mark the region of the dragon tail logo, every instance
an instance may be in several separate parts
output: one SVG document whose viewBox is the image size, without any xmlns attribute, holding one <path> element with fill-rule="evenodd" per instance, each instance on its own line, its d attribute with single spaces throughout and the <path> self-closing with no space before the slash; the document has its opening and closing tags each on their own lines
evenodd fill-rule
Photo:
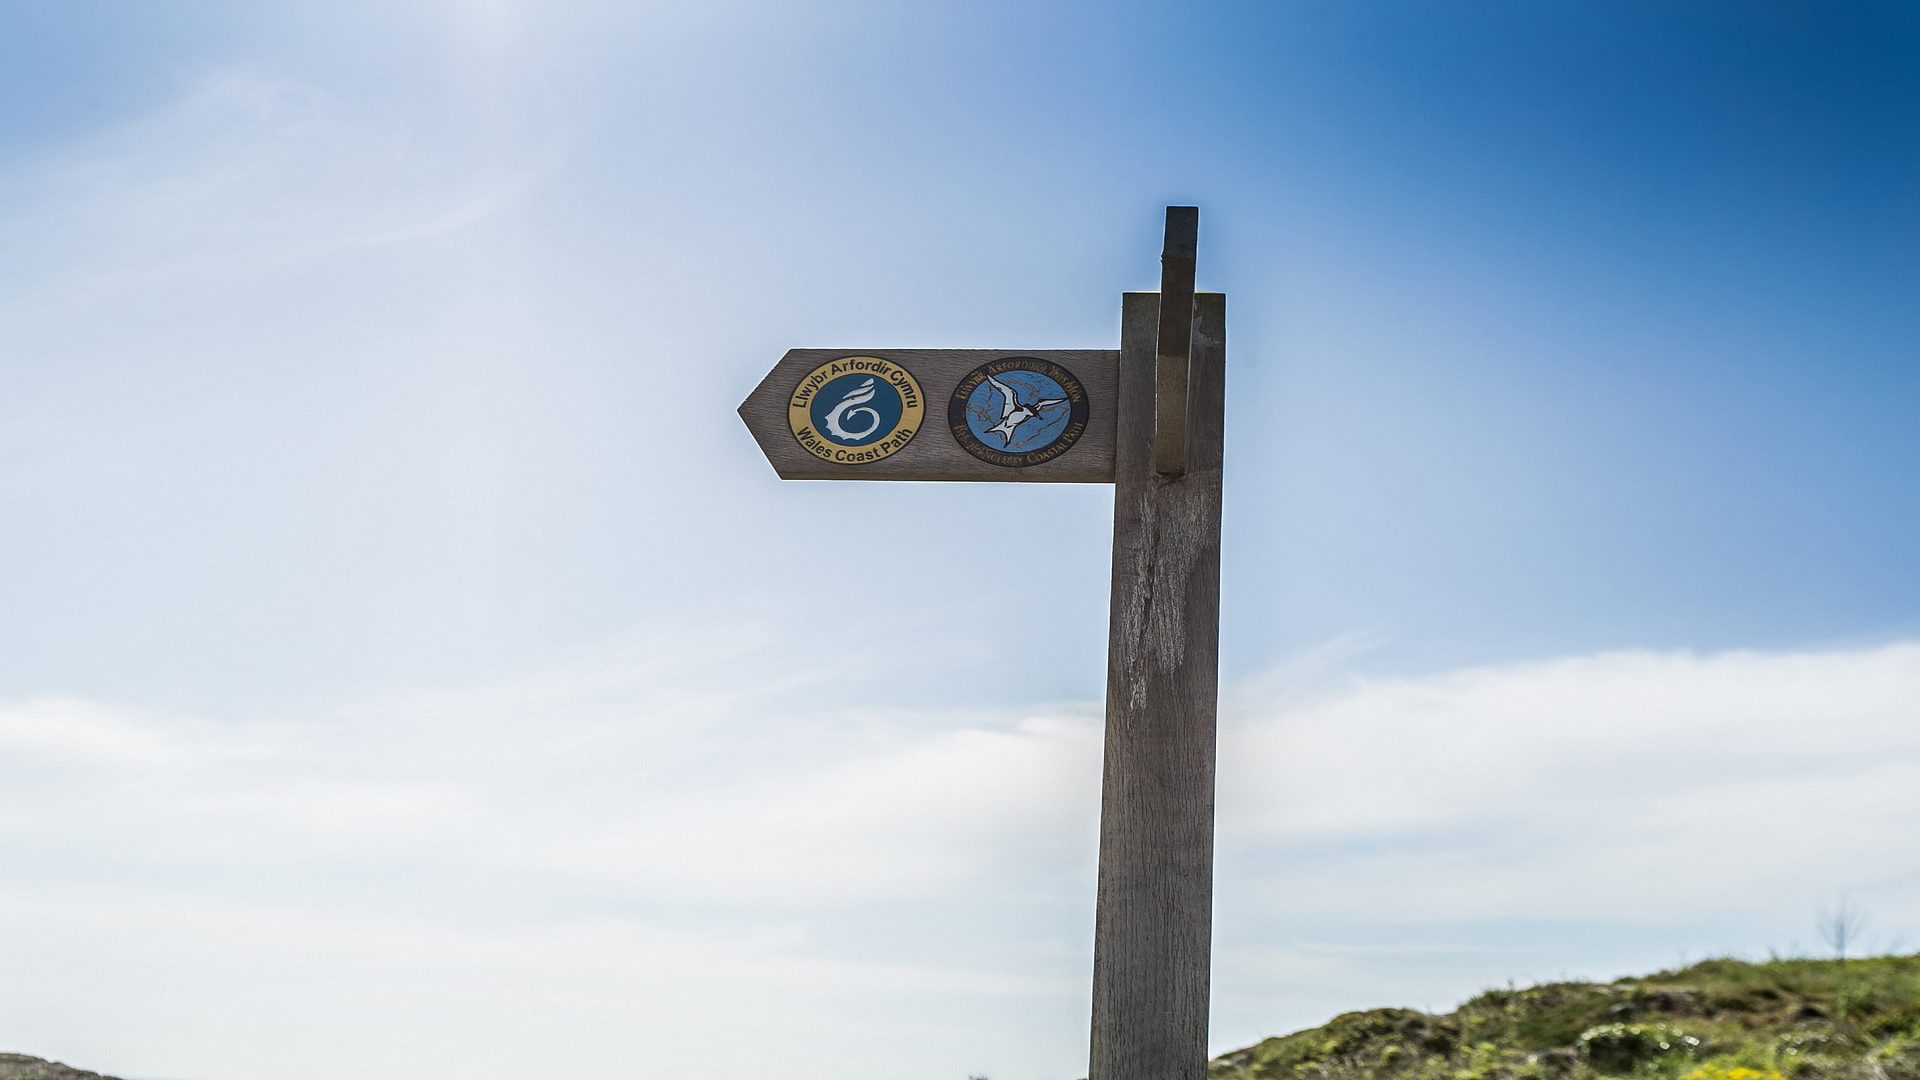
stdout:
<svg viewBox="0 0 1920 1080">
<path fill-rule="evenodd" d="M 847 393 L 826 413 L 824 425 L 829 434 L 847 442 L 857 442 L 875 433 L 882 421 L 878 411 L 865 405 L 876 397 L 875 379 L 868 378 Z M 868 417 L 865 426 L 857 429 L 849 429 L 843 422 L 862 412 Z"/>
</svg>

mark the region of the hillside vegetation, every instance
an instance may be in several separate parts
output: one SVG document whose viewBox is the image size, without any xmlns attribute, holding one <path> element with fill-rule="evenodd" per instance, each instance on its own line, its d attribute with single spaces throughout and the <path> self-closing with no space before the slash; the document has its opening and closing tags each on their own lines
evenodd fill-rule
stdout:
<svg viewBox="0 0 1920 1080">
<path fill-rule="evenodd" d="M 1274 1038 L 1215 1059 L 1208 1080 L 1596 1080 L 1629 1076 L 1638 1080 L 1920 1080 L 1920 955 L 1846 960 L 1778 960 L 1762 963 L 1712 959 L 1680 970 L 1601 984 L 1572 982 L 1486 992 L 1444 1016 L 1392 1008 L 1342 1014 L 1324 1026 Z M 0 1052 L 0 1080 L 112 1080 L 40 1059 Z"/>
<path fill-rule="evenodd" d="M 1561 983 L 1484 993 L 1444 1016 L 1403 1009 L 1380 1009 L 1344 1014 L 1321 1027 L 1275 1038 L 1215 1060 L 1208 1080 L 1588 1080 L 1604 1076 L 1656 1080 L 1920 1080 L 1920 955 L 1842 960 L 1708 961 L 1678 970 L 1605 984 Z"/>
<path fill-rule="evenodd" d="M 0 1080 L 116 1080 L 97 1073 L 75 1069 L 60 1063 L 20 1054 L 0 1053 Z"/>
</svg>

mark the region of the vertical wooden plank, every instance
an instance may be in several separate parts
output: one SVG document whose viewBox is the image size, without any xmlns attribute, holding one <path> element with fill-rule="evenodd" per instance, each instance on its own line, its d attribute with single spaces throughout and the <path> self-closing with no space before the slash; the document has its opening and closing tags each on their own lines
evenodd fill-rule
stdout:
<svg viewBox="0 0 1920 1080">
<path fill-rule="evenodd" d="M 1153 439 L 1154 471 L 1167 476 L 1179 476 L 1186 468 L 1188 395 L 1196 259 L 1198 207 L 1169 205 L 1166 210 L 1154 384 Z"/>
<path fill-rule="evenodd" d="M 1205 1080 L 1209 996 L 1225 336 L 1225 296 L 1201 293 L 1195 300 L 1185 473 L 1170 477 L 1154 471 L 1153 411 L 1158 319 L 1164 297 L 1135 293 L 1124 298 L 1107 704 L 1089 1080 Z"/>
</svg>

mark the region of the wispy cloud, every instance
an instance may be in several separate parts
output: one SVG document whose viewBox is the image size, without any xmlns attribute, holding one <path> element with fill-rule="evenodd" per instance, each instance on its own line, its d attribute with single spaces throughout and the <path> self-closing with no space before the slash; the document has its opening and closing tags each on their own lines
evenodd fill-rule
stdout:
<svg viewBox="0 0 1920 1080">
<path fill-rule="evenodd" d="M 330 252 L 445 237 L 486 221 L 554 164 L 552 150 L 525 152 L 510 169 L 489 158 L 488 139 L 474 130 L 435 130 L 374 114 L 315 87 L 235 70 L 211 73 L 166 107 L 0 175 L 7 257 L 23 270 L 0 303 L 43 318 L 131 299 L 156 289 L 171 295 L 196 294 L 294 268 Z"/>
</svg>

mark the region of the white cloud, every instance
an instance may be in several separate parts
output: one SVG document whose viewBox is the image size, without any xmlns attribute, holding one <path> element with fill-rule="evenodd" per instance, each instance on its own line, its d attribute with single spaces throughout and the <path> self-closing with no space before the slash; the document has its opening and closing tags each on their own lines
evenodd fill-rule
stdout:
<svg viewBox="0 0 1920 1080">
<path fill-rule="evenodd" d="M 0 996 L 1 1036 L 106 1065 L 202 1076 L 405 1075 L 431 1047 L 472 1076 L 514 1075 L 562 1037 L 581 1076 L 694 1069 L 721 1045 L 780 1055 L 789 1076 L 895 1075 L 930 1055 L 964 1071 L 984 1029 L 1026 1024 L 996 1076 L 1068 1075 L 1079 1058 L 1099 746 L 1091 708 L 885 717 L 837 711 L 863 687 L 773 660 L 766 635 L 751 631 L 636 636 L 491 686 L 388 697 L 322 719 L 229 725 L 63 700 L 0 707 L 0 857 L 12 869 L 0 941 L 17 976 Z M 1587 940 L 1601 927 L 1668 941 L 1709 924 L 1785 948 L 1824 898 L 1848 890 L 1893 934 L 1920 915 L 1907 901 L 1920 861 L 1904 838 L 1920 805 L 1913 702 L 1920 701 L 1920 644 L 1784 654 L 1613 654 L 1347 685 L 1269 711 L 1235 692 L 1222 746 L 1219 1038 L 1230 1042 L 1368 1003 L 1445 1004 L 1494 980 L 1551 976 L 1618 961 Z M 109 973 L 127 985 L 84 1025 L 45 991 L 79 996 Z M 359 1031 L 391 1061 L 348 1058 L 327 1032 Z M 265 1034 L 229 1046 L 214 1015 Z M 1551 926 L 1520 950 L 1502 925 Z"/>
<path fill-rule="evenodd" d="M 1227 737 L 1223 773 L 1226 842 L 1287 848 L 1340 842 L 1395 846 L 1383 853 L 1326 863 L 1290 904 L 1330 911 L 1371 906 L 1396 919 L 1440 921 L 1553 912 L 1562 918 L 1695 919 L 1769 895 L 1809 908 L 1819 889 L 1862 888 L 1920 870 L 1899 839 L 1920 807 L 1920 646 L 1904 643 L 1873 649 L 1799 653 L 1662 654 L 1631 652 L 1465 671 L 1433 678 L 1360 683 L 1315 705 L 1234 725 Z M 1410 892 L 1402 887 L 1410 872 L 1423 886 Z"/>
<path fill-rule="evenodd" d="M 129 718 L 112 709 L 72 699 L 42 699 L 0 711 L 0 751 L 12 759 L 29 761 L 42 757 L 61 762 L 76 761 L 95 764 L 148 765 L 178 761 L 187 751 L 160 725 Z"/>
<path fill-rule="evenodd" d="M 1004 877 L 1010 867 L 1040 857 L 1072 859 L 1070 826 L 1097 804 L 1097 744 L 1088 725 L 1035 719 L 1010 730 L 972 729 L 932 733 L 906 746 L 819 765 L 793 774 L 738 780 L 717 776 L 701 788 L 658 799 L 637 798 L 638 810 L 561 848 L 567 866 L 586 873 L 617 873 L 672 895 L 778 905 L 908 899 Z"/>
</svg>

